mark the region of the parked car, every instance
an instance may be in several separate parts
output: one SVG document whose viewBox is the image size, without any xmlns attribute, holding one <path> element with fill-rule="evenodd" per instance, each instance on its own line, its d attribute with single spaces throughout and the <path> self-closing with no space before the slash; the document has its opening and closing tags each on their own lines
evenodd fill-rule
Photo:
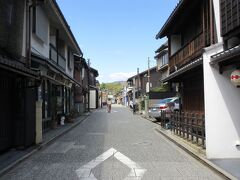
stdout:
<svg viewBox="0 0 240 180">
<path fill-rule="evenodd" d="M 177 97 L 170 97 L 172 98 L 168 98 L 162 99 L 158 102 L 160 103 L 156 103 L 150 106 L 149 109 L 149 113 L 148 111 L 149 116 L 155 118 L 156 120 L 160 120 L 161 116 L 161 111 L 169 111 L 167 112 L 174 111 L 178 111 L 179 109 L 179 98 Z"/>
</svg>

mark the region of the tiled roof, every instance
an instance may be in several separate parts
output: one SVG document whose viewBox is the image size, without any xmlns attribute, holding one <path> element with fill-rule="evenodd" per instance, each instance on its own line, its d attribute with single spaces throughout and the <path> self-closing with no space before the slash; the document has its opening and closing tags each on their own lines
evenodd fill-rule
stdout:
<svg viewBox="0 0 240 180">
<path fill-rule="evenodd" d="M 211 57 L 211 61 L 210 63 L 211 65 L 225 60 L 228 59 L 229 59 L 237 55 L 240 55 L 240 45 L 239 45 L 237 46 L 236 46 L 227 50 L 223 51 L 212 56 Z"/>
<path fill-rule="evenodd" d="M 139 75 L 142 75 L 147 73 L 149 71 L 147 70 L 144 71 L 139 73 Z M 137 74 L 129 78 L 128 79 L 127 81 L 129 81 L 134 78 L 138 76 Z M 157 70 L 157 66 L 153 66 L 155 67 L 150 68 L 150 71 L 155 70 Z"/>
<path fill-rule="evenodd" d="M 159 47 L 155 52 L 155 53 L 159 53 L 160 52 L 168 47 L 168 41 L 167 41 Z"/>
<path fill-rule="evenodd" d="M 197 59 L 190 63 L 177 70 L 164 79 L 161 80 L 164 82 L 166 82 L 180 75 L 181 74 L 182 74 L 187 71 L 193 68 L 198 66 L 199 65 L 203 63 L 203 59 L 202 57 L 198 59 Z"/>
<path fill-rule="evenodd" d="M 5 56 L 0 55 L 0 65 L 1 65 L 5 68 L 16 72 L 17 73 L 24 73 L 26 75 L 31 76 L 35 78 L 38 78 L 39 74 L 40 73 L 24 66 L 22 63 L 18 62 L 17 61 Z"/>
</svg>

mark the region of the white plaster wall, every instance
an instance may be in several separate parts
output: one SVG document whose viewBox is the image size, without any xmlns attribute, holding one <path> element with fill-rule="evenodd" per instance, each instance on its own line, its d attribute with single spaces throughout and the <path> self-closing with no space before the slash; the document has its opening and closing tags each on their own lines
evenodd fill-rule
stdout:
<svg viewBox="0 0 240 180">
<path fill-rule="evenodd" d="M 206 150 L 207 158 L 211 159 L 214 158 L 240 158 L 240 149 L 235 146 L 236 141 L 240 139 L 240 89 L 233 86 L 230 81 L 230 74 L 233 70 L 228 71 L 220 74 L 217 66 L 215 67 L 210 66 L 210 56 L 218 52 L 222 51 L 222 44 L 218 44 L 206 49 L 206 51 L 203 56 L 204 68 L 204 79 L 205 111 L 206 143 Z"/>
<path fill-rule="evenodd" d="M 90 107 L 91 109 L 95 109 L 96 107 L 96 90 L 90 90 Z"/>
<path fill-rule="evenodd" d="M 44 12 L 39 6 L 38 8 L 40 9 L 41 13 L 40 15 L 44 16 L 40 19 L 46 22 L 42 23 L 39 24 L 47 24 L 48 28 L 47 28 L 48 30 L 47 31 L 48 37 L 45 43 L 44 41 L 43 41 L 39 39 L 35 33 L 32 33 L 32 43 L 31 48 L 32 46 L 32 52 L 36 53 L 37 54 L 46 58 L 49 58 L 49 45 L 50 37 L 49 39 L 50 26 L 49 21 L 46 14 Z"/>
<path fill-rule="evenodd" d="M 73 73 L 74 67 L 73 68 L 74 64 L 74 59 L 73 54 L 74 53 L 70 52 L 70 57 L 71 55 L 70 62 L 71 60 L 70 65 L 70 69 L 68 66 L 67 61 L 67 57 L 66 58 L 66 72 L 69 76 L 73 77 Z M 65 52 L 66 56 L 67 56 L 67 47 L 66 48 L 66 54 Z"/>
</svg>

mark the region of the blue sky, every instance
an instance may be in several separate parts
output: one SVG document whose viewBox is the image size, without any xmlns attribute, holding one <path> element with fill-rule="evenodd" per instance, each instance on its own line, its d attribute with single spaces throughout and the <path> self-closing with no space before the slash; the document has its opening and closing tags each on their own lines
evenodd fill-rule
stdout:
<svg viewBox="0 0 240 180">
<path fill-rule="evenodd" d="M 91 60 L 91 66 L 99 71 L 99 75 L 98 80 L 101 82 L 111 82 L 121 80 L 125 80 L 136 73 L 138 68 L 140 68 L 140 72 L 147 69 L 147 60 L 150 56 L 151 63 L 151 67 L 156 65 L 156 61 L 154 59 L 154 51 L 167 39 L 156 40 L 155 37 L 158 32 L 161 28 L 178 2 L 178 0 L 118 0 L 120 1 L 112 0 L 57 0 L 58 3 L 83 53 L 85 58 Z"/>
</svg>

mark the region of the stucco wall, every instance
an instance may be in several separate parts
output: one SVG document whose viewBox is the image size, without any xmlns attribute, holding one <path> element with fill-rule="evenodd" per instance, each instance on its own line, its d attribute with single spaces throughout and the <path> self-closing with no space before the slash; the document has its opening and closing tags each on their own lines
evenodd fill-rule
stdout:
<svg viewBox="0 0 240 180">
<path fill-rule="evenodd" d="M 74 64 L 74 59 L 73 54 L 74 53 L 70 52 L 70 67 L 69 67 L 67 62 L 68 56 L 67 58 L 68 52 L 67 53 L 68 50 L 67 45 L 65 50 L 66 52 L 65 51 L 66 57 L 66 72 L 69 76 L 73 77 L 73 72 L 74 66 L 73 68 Z"/>
<path fill-rule="evenodd" d="M 33 52 L 37 54 L 46 58 L 49 58 L 49 34 L 50 28 L 49 21 L 46 15 L 39 5 L 37 8 L 38 14 L 39 16 L 43 16 L 37 20 L 46 21 L 44 22 L 37 22 L 37 23 L 46 25 L 48 26 L 43 29 L 48 34 L 47 36 L 48 38 L 44 41 L 38 37 L 34 32 L 32 35 L 32 52 Z M 37 26 L 37 28 L 40 28 L 40 26 Z"/>
<path fill-rule="evenodd" d="M 208 158 L 240 158 L 240 148 L 235 146 L 236 141 L 240 139 L 240 89 L 233 86 L 230 81 L 230 74 L 233 70 L 226 71 L 222 74 L 219 73 L 219 69 L 217 65 L 213 66 L 215 67 L 209 65 L 211 55 L 221 51 L 223 46 L 220 44 L 207 49 L 203 56 L 204 68 L 204 75 L 205 97 L 205 103 L 206 143 L 206 152 Z"/>
</svg>

